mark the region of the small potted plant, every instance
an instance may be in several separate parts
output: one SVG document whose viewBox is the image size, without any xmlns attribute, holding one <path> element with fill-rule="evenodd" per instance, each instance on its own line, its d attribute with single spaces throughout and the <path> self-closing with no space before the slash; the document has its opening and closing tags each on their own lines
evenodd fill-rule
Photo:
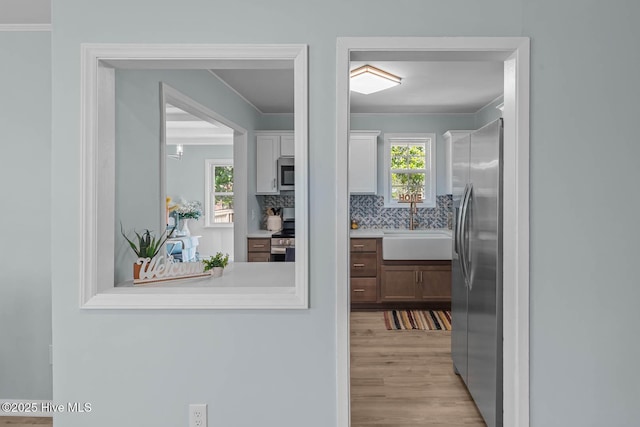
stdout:
<svg viewBox="0 0 640 427">
<path fill-rule="evenodd" d="M 157 238 L 147 229 L 141 234 L 134 230 L 137 239 L 137 243 L 135 243 L 126 236 L 121 223 L 121 233 L 127 241 L 134 252 L 139 258 L 148 258 L 153 259 L 158 253 L 163 246 L 167 239 L 171 237 L 173 230 L 168 233 L 163 233 L 164 237 Z M 133 275 L 134 279 L 139 279 L 141 264 L 135 262 L 133 266 Z"/>
<path fill-rule="evenodd" d="M 228 264 L 229 260 L 229 254 L 222 255 L 222 252 L 217 252 L 216 255 L 202 261 L 204 265 L 204 272 L 211 270 L 213 277 L 222 277 L 224 267 Z"/>
</svg>

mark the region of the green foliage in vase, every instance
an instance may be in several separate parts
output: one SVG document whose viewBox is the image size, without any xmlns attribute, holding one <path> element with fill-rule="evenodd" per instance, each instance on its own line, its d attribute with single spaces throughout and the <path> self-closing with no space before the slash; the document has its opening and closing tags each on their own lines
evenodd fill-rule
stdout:
<svg viewBox="0 0 640 427">
<path fill-rule="evenodd" d="M 154 258 L 163 246 L 167 239 L 172 236 L 174 229 L 173 229 L 167 234 L 166 232 L 158 238 L 157 238 L 147 229 L 141 234 L 134 230 L 137 239 L 137 243 L 135 243 L 127 237 L 121 223 L 121 233 L 127 241 L 134 252 L 139 258 Z"/>
<path fill-rule="evenodd" d="M 229 254 L 222 254 L 222 252 L 217 252 L 215 256 L 212 256 L 208 259 L 202 260 L 204 267 L 204 272 L 212 269 L 215 267 L 220 267 L 224 268 L 228 264 L 229 258 Z"/>
<path fill-rule="evenodd" d="M 202 204 L 198 201 L 183 201 L 178 207 L 175 212 L 179 215 L 180 218 L 185 219 L 193 219 L 198 220 L 202 215 Z"/>
</svg>

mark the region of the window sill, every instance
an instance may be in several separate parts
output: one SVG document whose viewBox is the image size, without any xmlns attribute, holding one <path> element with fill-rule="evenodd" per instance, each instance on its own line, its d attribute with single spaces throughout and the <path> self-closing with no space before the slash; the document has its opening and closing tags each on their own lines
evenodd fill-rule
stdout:
<svg viewBox="0 0 640 427">
<path fill-rule="evenodd" d="M 85 309 L 245 309 L 249 308 L 280 309 L 303 309 L 308 308 L 305 296 L 297 294 L 295 283 L 295 263 L 251 263 L 239 262 L 230 264 L 225 270 L 222 277 L 214 278 L 183 279 L 140 286 L 133 286 L 132 281 L 125 282 L 117 286 L 96 294 L 81 306 Z"/>
<path fill-rule="evenodd" d="M 235 224 L 231 223 L 217 223 L 219 224 L 213 223 L 215 224 L 209 224 L 204 226 L 204 228 L 214 229 L 219 228 L 233 228 Z"/>
</svg>

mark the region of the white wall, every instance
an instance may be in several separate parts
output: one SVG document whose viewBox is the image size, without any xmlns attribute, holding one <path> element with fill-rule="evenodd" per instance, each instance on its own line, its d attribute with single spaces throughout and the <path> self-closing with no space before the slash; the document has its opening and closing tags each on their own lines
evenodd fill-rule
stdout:
<svg viewBox="0 0 640 427">
<path fill-rule="evenodd" d="M 531 185 L 531 426 L 632 426 L 640 420 L 640 371 L 635 367 L 640 356 L 637 272 L 640 203 L 635 186 L 640 177 L 637 166 L 640 150 L 637 133 L 640 63 L 638 48 L 640 3 L 625 0 L 573 2 L 506 0 L 411 1 L 390 5 L 382 0 L 302 2 L 292 0 L 227 2 L 194 0 L 181 4 L 143 0 L 137 2 L 71 0 L 54 3 L 53 62 L 53 247 L 78 239 L 78 228 L 56 226 L 79 223 L 79 62 L 80 42 L 308 43 L 310 47 L 310 293 L 311 309 L 292 312 L 234 311 L 129 311 L 87 312 L 78 309 L 78 247 L 53 253 L 54 373 L 55 401 L 92 401 L 96 410 L 84 415 L 63 414 L 56 416 L 56 425 L 64 427 L 130 425 L 185 426 L 187 402 L 209 403 L 210 425 L 233 426 L 335 426 L 336 402 L 334 254 L 335 166 L 335 49 L 337 36 L 412 35 L 435 36 L 532 36 Z"/>
<path fill-rule="evenodd" d="M 49 361 L 49 346 L 51 342 L 51 156 L 51 83 L 50 32 L 0 32 L 0 54 L 3 58 L 0 70 L 0 223 L 3 227 L 0 248 L 0 399 L 52 399 L 52 376 Z M 69 247 L 77 246 L 71 241 L 59 241 L 56 249 L 62 257 Z M 74 226 L 62 217 L 55 225 L 62 228 Z"/>
</svg>

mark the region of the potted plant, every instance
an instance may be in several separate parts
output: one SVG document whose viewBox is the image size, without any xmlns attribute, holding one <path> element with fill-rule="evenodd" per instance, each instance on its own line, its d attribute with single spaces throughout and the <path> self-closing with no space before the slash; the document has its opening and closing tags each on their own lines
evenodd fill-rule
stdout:
<svg viewBox="0 0 640 427">
<path fill-rule="evenodd" d="M 205 259 L 202 261 L 204 265 L 204 272 L 211 270 L 213 277 L 218 277 L 222 276 L 224 267 L 228 264 L 229 258 L 229 254 L 222 255 L 222 252 L 217 252 L 215 256 L 211 256 L 209 259 Z"/>
<path fill-rule="evenodd" d="M 137 239 L 137 243 L 135 243 L 126 236 L 121 223 L 121 233 L 137 256 L 144 259 L 148 258 L 153 259 L 158 253 L 163 246 L 167 239 L 171 237 L 173 233 L 173 229 L 168 233 L 163 233 L 164 237 L 157 238 L 147 229 L 141 234 L 134 230 Z M 134 279 L 139 279 L 141 265 L 136 261 L 133 266 L 133 275 Z"/>
</svg>

